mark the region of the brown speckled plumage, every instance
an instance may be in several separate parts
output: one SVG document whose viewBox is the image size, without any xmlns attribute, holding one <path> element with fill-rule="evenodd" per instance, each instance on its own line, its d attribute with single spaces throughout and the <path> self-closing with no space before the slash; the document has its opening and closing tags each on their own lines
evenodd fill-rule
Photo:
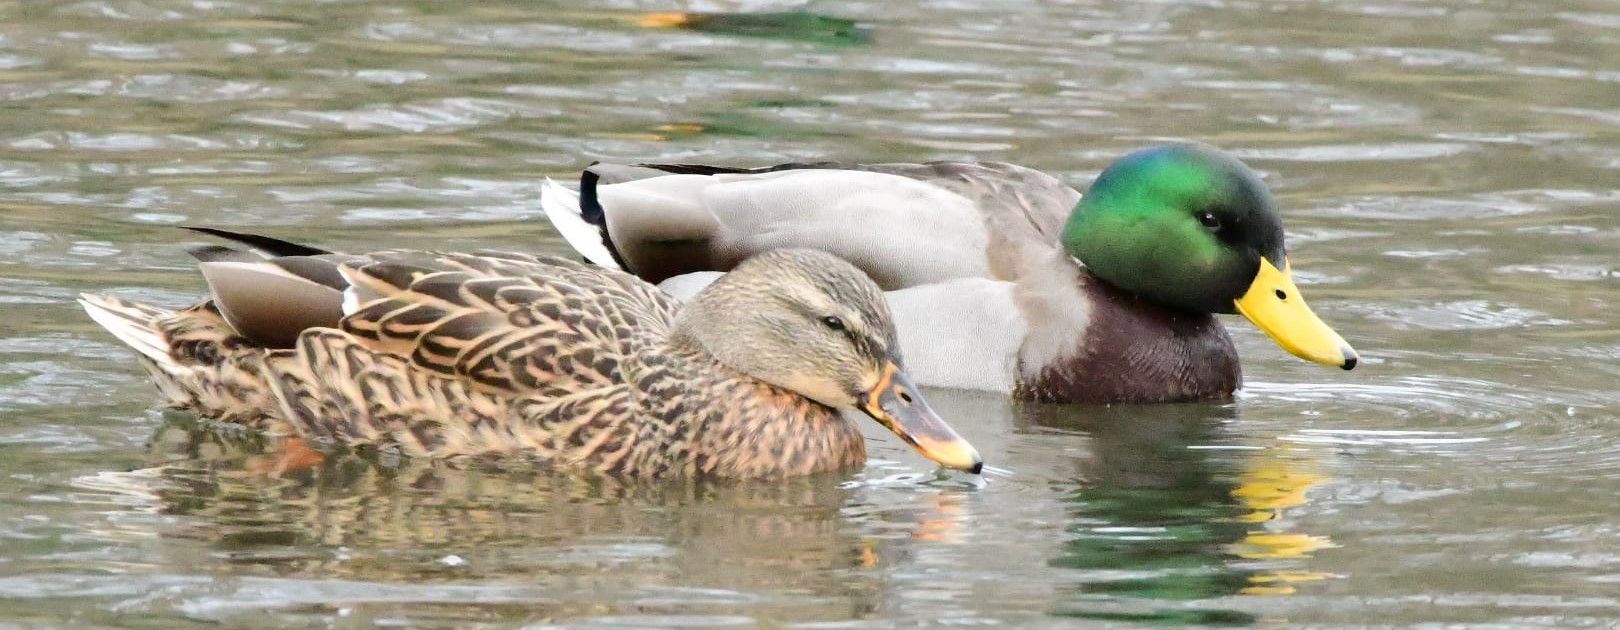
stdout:
<svg viewBox="0 0 1620 630">
<path fill-rule="evenodd" d="M 107 296 L 85 295 L 82 300 L 131 327 L 148 332 L 161 342 L 162 360 L 144 354 L 137 360 L 150 374 L 170 408 L 194 410 L 203 417 L 256 426 L 264 424 L 274 415 L 275 400 L 266 386 L 265 366 L 275 353 L 253 348 L 224 321 L 213 301 L 206 300 L 177 312 Z"/>
<path fill-rule="evenodd" d="M 629 274 L 544 256 L 389 251 L 361 256 L 301 256 L 338 267 L 351 295 L 312 281 L 311 289 L 350 299 L 349 314 L 327 326 L 303 329 L 293 348 L 267 348 L 236 333 L 212 298 L 182 311 L 169 311 L 103 296 L 84 296 L 85 306 L 102 325 L 137 349 L 170 404 L 210 417 L 261 425 L 283 422 L 297 436 L 352 445 L 373 445 L 425 457 L 501 454 L 532 456 L 560 465 L 624 475 L 702 474 L 729 477 L 779 477 L 855 467 L 866 459 L 862 434 L 835 409 L 780 386 L 780 382 L 812 383 L 799 391 L 839 391 L 818 386 L 820 376 L 840 384 L 876 366 L 842 366 L 809 343 L 805 356 L 772 355 L 770 348 L 793 348 L 798 332 L 774 323 L 735 333 L 713 313 L 784 299 L 783 312 L 809 304 L 843 304 L 855 355 L 882 365 L 895 339 L 879 289 L 852 267 L 824 253 L 799 250 L 773 252 L 752 263 L 757 273 L 720 286 L 708 312 L 700 304 L 679 318 L 675 301 Z"/>
</svg>

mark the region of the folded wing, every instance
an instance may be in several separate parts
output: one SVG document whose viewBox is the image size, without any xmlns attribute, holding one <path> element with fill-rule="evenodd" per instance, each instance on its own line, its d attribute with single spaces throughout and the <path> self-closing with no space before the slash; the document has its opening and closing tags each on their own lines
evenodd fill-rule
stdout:
<svg viewBox="0 0 1620 630">
<path fill-rule="evenodd" d="M 594 165 L 583 175 L 578 196 L 554 184 L 546 187 L 541 199 L 560 232 L 593 262 L 606 258 L 653 283 L 696 271 L 725 271 L 750 255 L 773 248 L 806 247 L 829 251 L 855 264 L 889 290 L 965 278 L 1014 279 L 1037 257 L 1054 251 L 1062 225 L 1080 194 L 1051 176 L 1015 164 L 944 163 L 863 165 L 795 164 L 759 169 L 733 169 L 688 165 Z"/>
</svg>

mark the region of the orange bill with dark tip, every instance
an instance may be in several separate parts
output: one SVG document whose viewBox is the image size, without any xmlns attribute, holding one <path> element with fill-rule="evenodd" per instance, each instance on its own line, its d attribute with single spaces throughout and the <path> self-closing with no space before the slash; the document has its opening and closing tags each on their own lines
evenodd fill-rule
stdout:
<svg viewBox="0 0 1620 630">
<path fill-rule="evenodd" d="M 974 447 L 962 438 L 931 409 L 912 380 L 891 361 L 885 365 L 876 385 L 860 397 L 859 408 L 912 446 L 922 455 L 944 466 L 977 474 L 982 470 L 982 459 Z"/>
</svg>

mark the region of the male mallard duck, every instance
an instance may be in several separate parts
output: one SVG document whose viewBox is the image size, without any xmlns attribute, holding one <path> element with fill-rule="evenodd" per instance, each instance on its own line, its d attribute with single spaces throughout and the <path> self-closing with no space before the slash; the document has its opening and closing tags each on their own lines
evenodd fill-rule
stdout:
<svg viewBox="0 0 1620 630">
<path fill-rule="evenodd" d="M 954 163 L 853 165 L 791 164 L 755 169 L 687 165 L 593 166 L 582 175 L 579 195 L 548 182 L 541 203 L 561 234 L 593 263 L 626 270 L 680 295 L 717 275 L 756 253 L 782 247 L 808 247 L 833 253 L 865 271 L 884 288 L 914 374 L 922 385 L 1002 391 L 1049 402 L 1144 403 L 1228 398 L 1240 383 L 1240 365 L 1232 342 L 1213 314 L 1240 312 L 1287 350 L 1307 360 L 1352 370 L 1358 355 L 1308 308 L 1291 277 L 1280 219 L 1273 198 L 1256 174 L 1239 161 L 1205 145 L 1177 144 L 1134 152 L 1105 169 L 1085 196 L 1040 171 L 1005 163 Z"/>
<path fill-rule="evenodd" d="M 905 372 L 888 309 L 879 288 L 854 267 L 824 252 L 783 249 L 751 257 L 678 310 L 678 302 L 633 276 L 553 257 L 396 251 L 359 255 L 338 254 L 259 236 L 204 230 L 249 246 L 260 254 L 222 247 L 193 248 L 213 296 L 190 309 L 170 311 L 110 297 L 86 295 L 80 301 L 93 319 L 136 350 L 172 405 L 239 422 L 285 422 L 300 437 L 398 448 L 408 455 L 434 457 L 504 453 L 534 454 L 553 462 L 624 475 L 705 474 L 726 477 L 777 477 L 846 468 L 865 461 L 862 434 L 837 410 L 859 408 L 925 455 L 947 466 L 979 472 L 980 456 L 933 412 Z"/>
</svg>

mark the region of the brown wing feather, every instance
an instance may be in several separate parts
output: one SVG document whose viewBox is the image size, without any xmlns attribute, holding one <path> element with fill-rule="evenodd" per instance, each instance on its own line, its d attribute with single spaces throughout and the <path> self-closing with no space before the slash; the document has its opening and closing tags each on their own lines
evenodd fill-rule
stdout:
<svg viewBox="0 0 1620 630">
<path fill-rule="evenodd" d="M 459 377 L 485 391 L 512 393 L 534 392 L 554 396 L 607 386 L 620 381 L 620 364 L 648 339 L 663 339 L 676 311 L 671 299 L 631 276 L 585 266 L 561 258 L 440 254 L 384 253 L 345 270 L 351 281 L 379 297 L 344 318 L 341 329 L 366 342 L 368 348 L 408 358 L 416 366 L 450 377 Z"/>
</svg>

